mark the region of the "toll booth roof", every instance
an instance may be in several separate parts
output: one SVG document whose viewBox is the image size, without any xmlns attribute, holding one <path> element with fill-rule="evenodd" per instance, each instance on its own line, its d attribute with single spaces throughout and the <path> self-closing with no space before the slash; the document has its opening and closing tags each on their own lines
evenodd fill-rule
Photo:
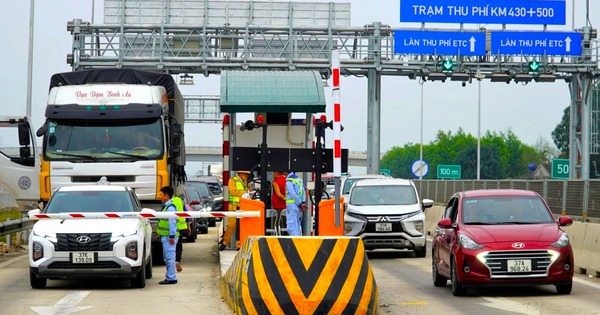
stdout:
<svg viewBox="0 0 600 315">
<path fill-rule="evenodd" d="M 289 113 L 295 112 L 308 113 L 326 112 L 326 105 L 322 80 L 320 74 L 315 71 L 222 71 L 221 76 L 221 97 L 220 108 L 221 112 L 233 113 L 244 112 Z"/>
</svg>

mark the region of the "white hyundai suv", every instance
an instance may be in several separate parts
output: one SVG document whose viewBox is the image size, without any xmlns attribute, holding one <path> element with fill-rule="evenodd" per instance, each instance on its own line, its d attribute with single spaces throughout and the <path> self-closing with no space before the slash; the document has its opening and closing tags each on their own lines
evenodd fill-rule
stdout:
<svg viewBox="0 0 600 315">
<path fill-rule="evenodd" d="M 420 202 L 416 188 L 413 182 L 405 179 L 380 178 L 378 179 L 363 179 L 354 183 L 350 191 L 344 217 L 345 235 L 361 237 L 366 250 L 382 248 L 401 249 L 413 250 L 417 257 L 426 257 L 425 215 L 423 209 L 433 206 L 433 200 L 425 199 Z"/>
<path fill-rule="evenodd" d="M 141 288 L 145 287 L 147 279 L 152 277 L 151 227 L 148 219 L 136 218 L 126 219 L 42 219 L 34 224 L 29 240 L 30 284 L 32 288 L 46 288 L 47 279 L 125 278 L 130 278 L 132 287 Z M 103 184 L 105 185 L 93 185 L 62 187 L 55 191 L 43 211 L 38 209 L 29 211 L 29 215 L 61 213 L 112 212 L 142 212 L 142 207 L 134 191 L 128 187 Z M 153 211 L 148 208 L 143 211 Z"/>
</svg>

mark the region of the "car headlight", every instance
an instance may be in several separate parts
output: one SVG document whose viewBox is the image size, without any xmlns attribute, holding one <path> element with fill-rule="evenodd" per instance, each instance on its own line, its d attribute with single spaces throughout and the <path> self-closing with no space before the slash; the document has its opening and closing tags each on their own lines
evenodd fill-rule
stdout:
<svg viewBox="0 0 600 315">
<path fill-rule="evenodd" d="M 469 237 L 463 234 L 462 233 L 459 237 L 459 242 L 460 246 L 466 249 L 475 250 L 481 249 L 485 247 L 485 246 L 479 244 L 474 241 Z"/>
<path fill-rule="evenodd" d="M 418 220 L 414 221 L 402 221 L 401 223 L 403 227 L 404 231 L 408 233 L 413 236 L 419 236 L 423 235 L 423 228 L 424 224 L 423 220 Z"/>
<path fill-rule="evenodd" d="M 366 220 L 358 216 L 355 216 L 347 212 L 344 217 L 344 235 L 349 236 L 356 236 L 362 233 L 366 227 Z"/>
<path fill-rule="evenodd" d="M 569 239 L 567 233 L 563 232 L 557 241 L 549 245 L 558 248 L 562 248 L 568 246 L 569 244 Z"/>
</svg>

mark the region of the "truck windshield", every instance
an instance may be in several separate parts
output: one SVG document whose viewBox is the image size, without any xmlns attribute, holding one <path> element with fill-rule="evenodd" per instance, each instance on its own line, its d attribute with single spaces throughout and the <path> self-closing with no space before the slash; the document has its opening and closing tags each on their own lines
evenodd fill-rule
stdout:
<svg viewBox="0 0 600 315">
<path fill-rule="evenodd" d="M 48 127 L 44 139 L 44 157 L 48 160 L 91 160 L 95 161 L 120 159 L 135 160 L 141 159 L 145 160 L 161 158 L 164 152 L 164 139 L 160 120 L 154 120 L 139 124 L 129 124 L 119 123 L 107 124 L 105 120 L 100 124 L 80 121 L 76 123 L 57 121 L 47 121 Z"/>
</svg>

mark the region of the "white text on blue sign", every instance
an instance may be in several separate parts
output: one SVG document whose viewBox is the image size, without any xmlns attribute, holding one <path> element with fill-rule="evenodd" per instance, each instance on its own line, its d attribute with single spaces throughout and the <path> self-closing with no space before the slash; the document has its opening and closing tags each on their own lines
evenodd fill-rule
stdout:
<svg viewBox="0 0 600 315">
<path fill-rule="evenodd" d="M 521 0 L 464 0 L 460 1 L 452 0 L 400 0 L 400 22 L 436 23 L 470 23 L 493 24 L 519 24 L 566 25 L 566 4 L 564 0 L 541 1 Z"/>
<path fill-rule="evenodd" d="M 568 55 L 579 56 L 582 52 L 581 34 L 574 32 L 513 32 L 499 31 L 491 33 L 491 42 L 492 54 L 511 54 L 534 55 Z"/>
<path fill-rule="evenodd" d="M 408 31 L 398 30 L 394 32 L 394 52 L 398 54 L 426 54 L 449 55 L 480 56 L 485 55 L 485 33 L 465 32 L 417 31 Z"/>
</svg>

